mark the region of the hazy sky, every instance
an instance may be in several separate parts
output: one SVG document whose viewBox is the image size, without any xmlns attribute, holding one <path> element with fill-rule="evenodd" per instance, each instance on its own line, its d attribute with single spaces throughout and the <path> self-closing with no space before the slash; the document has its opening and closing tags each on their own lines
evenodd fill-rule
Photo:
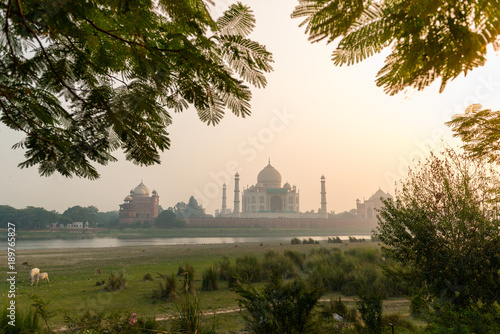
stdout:
<svg viewBox="0 0 500 334">
<path fill-rule="evenodd" d="M 481 103 L 484 107 L 497 110 L 500 106 L 500 58 L 491 51 L 487 65 L 449 83 L 444 93 L 438 94 L 439 82 L 422 91 L 388 97 L 374 82 L 376 73 L 383 65 L 383 54 L 351 67 L 335 67 L 330 59 L 333 45 L 310 44 L 298 19 L 291 20 L 290 15 L 298 1 L 292 0 L 242 0 L 251 6 L 256 16 L 257 26 L 251 38 L 267 46 L 274 56 L 274 71 L 268 75 L 268 86 L 264 89 L 253 89 L 252 116 L 245 119 L 236 117 L 229 112 L 218 126 L 207 126 L 197 119 L 194 109 L 173 115 L 173 123 L 169 129 L 172 143 L 171 150 L 162 153 L 162 165 L 150 167 L 139 167 L 125 160 L 120 152 L 116 152 L 119 162 L 97 168 L 102 177 L 95 181 L 75 178 L 69 179 L 60 176 L 40 177 L 35 167 L 21 170 L 16 165 L 23 160 L 23 151 L 10 148 L 24 136 L 0 125 L 0 204 L 21 208 L 35 206 L 61 212 L 74 205 L 88 206 L 93 205 L 103 211 L 118 210 L 126 195 L 143 180 L 150 190 L 156 189 L 160 197 L 160 203 L 165 209 L 180 201 L 187 202 L 192 194 L 211 214 L 221 206 L 222 182 L 228 185 L 228 207 L 232 207 L 235 171 L 239 171 L 241 188 L 255 184 L 258 172 L 266 166 L 268 161 L 282 174 L 282 181 L 297 186 L 300 192 L 302 212 L 320 208 L 320 176 L 326 176 L 328 210 L 339 212 L 354 208 L 356 199 L 368 198 L 379 188 L 394 194 L 394 181 L 405 177 L 408 164 L 438 145 L 441 137 L 450 140 L 451 132 L 444 124 L 454 113 L 461 112 L 471 103 Z M 218 1 L 213 11 L 215 15 L 233 1 Z"/>
</svg>

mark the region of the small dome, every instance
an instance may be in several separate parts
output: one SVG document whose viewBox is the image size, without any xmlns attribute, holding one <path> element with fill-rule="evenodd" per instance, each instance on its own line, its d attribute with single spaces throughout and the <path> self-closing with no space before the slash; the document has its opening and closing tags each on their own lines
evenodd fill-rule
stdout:
<svg viewBox="0 0 500 334">
<path fill-rule="evenodd" d="M 263 188 L 264 187 L 262 183 L 258 182 L 255 186 L 257 188 Z"/>
<path fill-rule="evenodd" d="M 142 181 L 141 182 L 134 190 L 134 195 L 139 196 L 149 196 L 149 189 L 144 185 Z"/>
<path fill-rule="evenodd" d="M 271 167 L 270 163 L 260 172 L 259 173 L 257 179 L 258 183 L 262 183 L 265 187 L 278 188 L 282 187 L 281 186 L 281 175 L 272 165 Z"/>
<path fill-rule="evenodd" d="M 389 198 L 392 199 L 393 197 L 389 194 L 384 192 L 380 189 L 378 189 L 369 199 L 370 201 L 379 200 L 384 200 Z"/>
<path fill-rule="evenodd" d="M 129 195 L 125 197 L 124 201 L 127 202 L 131 201 L 134 199 Z"/>
<path fill-rule="evenodd" d="M 284 189 L 290 190 L 291 188 L 291 186 L 287 181 L 283 186 Z"/>
</svg>

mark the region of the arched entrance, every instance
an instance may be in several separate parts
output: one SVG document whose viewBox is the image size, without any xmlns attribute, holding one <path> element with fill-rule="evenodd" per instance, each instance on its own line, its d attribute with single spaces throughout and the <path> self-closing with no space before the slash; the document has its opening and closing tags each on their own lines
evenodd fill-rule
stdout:
<svg viewBox="0 0 500 334">
<path fill-rule="evenodd" d="M 280 196 L 273 196 L 271 199 L 271 211 L 275 212 L 279 212 L 283 211 L 283 202 Z"/>
</svg>

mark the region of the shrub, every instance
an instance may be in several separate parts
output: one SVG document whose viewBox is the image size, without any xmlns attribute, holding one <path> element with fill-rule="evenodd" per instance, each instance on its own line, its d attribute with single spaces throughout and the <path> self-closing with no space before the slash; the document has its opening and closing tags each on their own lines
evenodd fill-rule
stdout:
<svg viewBox="0 0 500 334">
<path fill-rule="evenodd" d="M 405 332 L 410 333 L 418 333 L 418 327 L 416 326 L 410 321 L 404 318 L 399 314 L 391 314 L 387 315 L 383 315 L 382 318 L 382 327 L 384 328 L 388 328 L 393 326 L 395 330 L 397 333 L 401 333 Z M 404 332 L 403 329 L 407 329 Z M 385 329 L 384 332 L 386 331 Z"/>
<path fill-rule="evenodd" d="M 284 252 L 284 256 L 288 258 L 297 266 L 302 270 L 303 270 L 303 268 L 305 260 L 305 254 L 294 251 L 289 250 L 285 250 Z"/>
<path fill-rule="evenodd" d="M 342 317 L 345 321 L 352 322 L 356 322 L 357 318 L 357 309 L 349 309 L 341 299 L 340 295 L 338 300 L 330 300 L 330 303 L 324 306 L 323 307 L 321 313 L 323 317 L 328 318 L 332 318 L 332 315 L 336 313 Z"/>
<path fill-rule="evenodd" d="M 358 309 L 360 313 L 362 319 L 365 325 L 365 329 L 367 329 L 370 334 L 382 334 L 382 297 L 375 294 L 366 294 L 364 295 L 360 295 L 360 301 L 358 301 Z"/>
<path fill-rule="evenodd" d="M 309 238 L 307 239 L 303 239 L 302 244 L 319 244 L 319 242 L 314 240 L 315 239 Z"/>
<path fill-rule="evenodd" d="M 131 314 L 122 314 L 114 312 L 110 313 L 106 313 L 106 311 L 102 311 L 98 312 L 90 309 L 80 318 L 76 319 L 72 319 L 69 315 L 65 315 L 65 322 L 67 329 L 64 333 L 87 334 L 113 333 L 136 334 L 152 334 L 166 331 L 165 325 L 164 325 L 156 321 L 154 316 L 148 317 L 146 318 L 138 317 L 134 325 L 129 324 Z"/>
<path fill-rule="evenodd" d="M 262 263 L 262 267 L 264 271 L 264 276 L 269 279 L 271 276 L 277 275 L 285 279 L 287 279 L 298 276 L 294 264 L 291 259 L 274 251 L 270 251 L 264 254 L 264 258 Z"/>
<path fill-rule="evenodd" d="M 205 291 L 210 291 L 217 290 L 219 289 L 217 275 L 217 271 L 212 267 L 214 266 L 211 266 L 203 272 L 202 286 L 202 290 Z"/>
<path fill-rule="evenodd" d="M 9 318 L 10 311 L 7 309 L 10 305 L 4 305 L 3 310 L 1 314 L 0 325 L 0 333 L 10 334 L 23 333 L 40 333 L 44 332 L 41 323 L 39 315 L 35 308 L 31 306 L 26 309 L 21 309 L 17 306 L 15 313 L 15 326 L 10 325 L 9 323 L 12 319 Z"/>
<path fill-rule="evenodd" d="M 234 269 L 233 271 L 228 255 L 224 255 L 222 259 L 222 260 L 217 263 L 217 267 L 219 274 L 219 278 L 222 280 L 226 281 L 230 279 L 230 274 L 234 273 Z"/>
<path fill-rule="evenodd" d="M 379 249 L 377 248 L 368 247 L 364 247 L 360 246 L 360 247 L 350 249 L 345 251 L 344 254 L 347 255 L 351 256 L 357 259 L 362 263 L 379 263 L 381 259 L 381 255 Z"/>
<path fill-rule="evenodd" d="M 202 321 L 202 311 L 198 295 L 194 294 L 184 294 L 176 304 L 177 315 L 171 319 L 173 323 L 171 329 L 172 332 L 176 333 L 199 334 L 197 333 L 209 334 L 216 333 L 215 331 L 217 323 L 215 316 L 213 322 L 208 326 L 204 325 Z"/>
<path fill-rule="evenodd" d="M 330 238 L 329 236 L 328 240 L 328 243 L 343 243 L 343 242 L 338 236 L 336 237 Z"/>
<path fill-rule="evenodd" d="M 303 281 L 297 278 L 290 282 L 284 283 L 282 279 L 275 278 L 264 287 L 262 291 L 257 291 L 253 285 L 249 284 L 245 286 L 237 285 L 234 290 L 240 297 L 238 301 L 241 308 L 245 310 L 243 316 L 251 333 L 259 334 L 276 333 L 288 334 L 295 333 L 306 333 L 309 326 L 311 325 L 314 313 L 314 308 L 323 292 L 316 286 L 309 286 Z"/>
<path fill-rule="evenodd" d="M 143 277 L 143 279 L 141 279 L 145 282 L 152 281 L 154 280 L 151 274 L 150 273 L 146 273 Z"/>
<path fill-rule="evenodd" d="M 293 245 L 297 244 L 301 244 L 302 243 L 300 239 L 296 238 L 292 238 L 294 239 L 291 239 L 291 244 Z"/>
<path fill-rule="evenodd" d="M 245 255 L 242 257 L 238 257 L 236 260 L 236 275 L 245 281 L 250 282 L 260 282 L 262 279 L 262 270 L 261 265 L 259 261 L 256 256 L 252 255 Z"/>
<path fill-rule="evenodd" d="M 183 265 L 179 266 L 177 274 L 177 276 L 184 276 L 184 291 L 187 292 L 193 293 L 195 292 L 194 279 L 194 275 L 195 271 L 193 266 L 191 264 L 185 263 Z"/>
<path fill-rule="evenodd" d="M 428 312 L 429 310 L 429 304 L 427 300 L 420 293 L 416 293 L 411 297 L 410 302 L 410 310 L 411 314 L 415 316 L 419 316 Z"/>
<path fill-rule="evenodd" d="M 126 280 L 124 277 L 124 272 L 122 271 L 118 276 L 114 273 L 109 274 L 108 280 L 104 288 L 105 290 L 109 291 L 122 290 L 125 288 L 126 284 Z"/>
<path fill-rule="evenodd" d="M 178 299 L 177 291 L 178 283 L 176 275 L 175 276 L 172 272 L 171 276 L 165 275 L 166 276 L 159 274 L 163 280 L 163 284 L 159 281 L 159 289 L 153 291 L 152 297 L 155 298 L 164 299 L 169 301 Z"/>
</svg>

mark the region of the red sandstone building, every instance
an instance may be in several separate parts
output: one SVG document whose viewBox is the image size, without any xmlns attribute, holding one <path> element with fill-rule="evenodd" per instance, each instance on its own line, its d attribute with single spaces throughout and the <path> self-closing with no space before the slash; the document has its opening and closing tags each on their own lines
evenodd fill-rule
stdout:
<svg viewBox="0 0 500 334">
<path fill-rule="evenodd" d="M 141 182 L 135 189 L 131 190 L 129 195 L 124 199 L 124 203 L 120 205 L 119 218 L 119 224 L 133 224 L 139 222 L 143 224 L 145 223 L 154 224 L 155 220 L 158 215 L 159 195 L 154 189 L 151 196 L 149 196 L 149 189 Z"/>
</svg>

